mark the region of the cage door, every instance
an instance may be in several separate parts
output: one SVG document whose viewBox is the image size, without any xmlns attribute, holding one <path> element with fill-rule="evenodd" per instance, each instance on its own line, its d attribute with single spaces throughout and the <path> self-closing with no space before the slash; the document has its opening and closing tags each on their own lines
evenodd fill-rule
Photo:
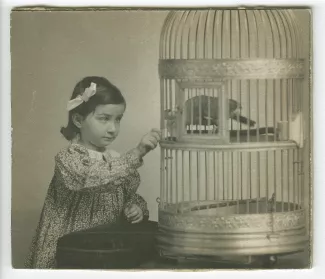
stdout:
<svg viewBox="0 0 325 279">
<path fill-rule="evenodd" d="M 180 112 L 177 117 L 178 137 L 181 141 L 210 141 L 222 143 L 228 142 L 229 138 L 227 124 L 227 117 L 228 113 L 227 98 L 225 87 L 225 83 L 221 82 L 196 82 L 179 82 L 177 88 L 176 100 L 177 108 Z"/>
</svg>

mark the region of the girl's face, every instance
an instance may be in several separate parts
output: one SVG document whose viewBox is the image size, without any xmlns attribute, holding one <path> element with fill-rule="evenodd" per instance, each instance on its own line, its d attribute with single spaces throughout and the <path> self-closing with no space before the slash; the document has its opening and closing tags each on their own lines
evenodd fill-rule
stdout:
<svg viewBox="0 0 325 279">
<path fill-rule="evenodd" d="M 80 122 L 81 141 L 87 146 L 91 148 L 99 149 L 103 149 L 113 142 L 118 135 L 120 130 L 120 122 L 123 116 L 125 109 L 125 104 L 107 104 L 105 105 L 98 105 L 93 113 L 91 113 L 85 118 Z"/>
</svg>

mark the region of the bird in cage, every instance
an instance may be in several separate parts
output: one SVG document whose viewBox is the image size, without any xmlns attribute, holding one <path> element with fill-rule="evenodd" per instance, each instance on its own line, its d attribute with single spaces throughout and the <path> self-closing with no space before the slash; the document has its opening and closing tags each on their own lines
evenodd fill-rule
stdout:
<svg viewBox="0 0 325 279">
<path fill-rule="evenodd" d="M 210 125 L 214 126 L 214 132 L 218 126 L 219 110 L 219 98 L 205 95 L 199 95 L 191 98 L 185 101 L 186 125 L 202 125 L 206 126 Z M 228 106 L 229 118 L 238 121 L 243 124 L 249 125 L 250 127 L 255 126 L 256 122 L 241 115 L 241 111 L 242 107 L 240 103 L 232 99 L 228 99 L 229 108 Z"/>
</svg>

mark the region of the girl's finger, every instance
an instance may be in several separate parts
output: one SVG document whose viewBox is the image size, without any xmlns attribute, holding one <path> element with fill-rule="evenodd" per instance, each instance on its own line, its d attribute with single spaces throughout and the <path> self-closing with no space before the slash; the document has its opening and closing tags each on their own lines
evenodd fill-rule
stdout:
<svg viewBox="0 0 325 279">
<path fill-rule="evenodd" d="M 130 220 L 131 222 L 135 221 L 139 219 L 140 215 L 139 215 L 129 218 L 129 222 Z"/>
<path fill-rule="evenodd" d="M 141 209 L 139 208 L 137 208 L 136 213 L 132 215 L 132 218 L 135 219 L 139 217 L 139 216 L 143 214 Z"/>
<path fill-rule="evenodd" d="M 153 137 L 158 141 L 159 141 L 161 136 L 159 135 L 161 134 L 156 132 L 152 134 Z"/>
<path fill-rule="evenodd" d="M 153 137 L 149 137 L 147 140 L 148 143 L 150 143 L 154 144 L 156 141 L 157 140 Z"/>
<path fill-rule="evenodd" d="M 152 142 L 148 140 L 149 141 L 145 143 L 147 147 L 148 146 L 150 149 L 154 149 L 155 147 L 155 146 Z"/>
<path fill-rule="evenodd" d="M 128 215 L 128 218 L 134 218 L 140 214 L 138 213 L 140 212 L 136 211 L 131 213 Z"/>
<path fill-rule="evenodd" d="M 153 136 L 149 139 L 152 141 L 156 144 L 158 144 L 159 140 L 159 138 L 158 140 L 156 136 Z"/>
<path fill-rule="evenodd" d="M 135 208 L 130 209 L 127 213 L 127 215 L 131 215 L 137 212 L 138 210 Z"/>
<path fill-rule="evenodd" d="M 124 210 L 125 214 L 128 214 L 132 209 L 132 207 L 126 207 Z"/>
<path fill-rule="evenodd" d="M 133 206 L 131 206 L 126 208 L 125 207 L 124 213 L 127 215 L 134 211 L 135 210 L 137 209 Z"/>
<path fill-rule="evenodd" d="M 132 221 L 133 225 L 135 223 L 138 223 L 142 221 L 143 219 L 143 215 L 141 214 L 137 219 Z"/>
<path fill-rule="evenodd" d="M 131 205 L 129 208 L 129 212 L 131 212 L 138 209 L 137 208 L 135 205 Z"/>
<path fill-rule="evenodd" d="M 157 145 L 158 143 L 160 140 L 160 138 L 158 136 L 154 136 L 151 138 L 155 141 L 153 142 L 156 142 Z"/>
<path fill-rule="evenodd" d="M 149 139 L 150 143 L 155 147 L 157 146 L 157 142 L 156 139 L 152 138 L 153 139 Z"/>
<path fill-rule="evenodd" d="M 160 140 L 161 136 L 161 132 L 160 131 L 158 132 L 152 132 L 149 134 L 152 138 L 153 136 L 158 142 Z"/>
</svg>

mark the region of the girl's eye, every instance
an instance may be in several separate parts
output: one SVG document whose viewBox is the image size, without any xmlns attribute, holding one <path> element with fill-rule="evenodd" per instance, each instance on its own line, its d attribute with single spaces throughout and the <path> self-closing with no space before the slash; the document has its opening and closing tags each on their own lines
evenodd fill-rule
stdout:
<svg viewBox="0 0 325 279">
<path fill-rule="evenodd" d="M 107 117 L 100 117 L 99 120 L 102 121 L 108 121 L 110 119 Z"/>
</svg>

